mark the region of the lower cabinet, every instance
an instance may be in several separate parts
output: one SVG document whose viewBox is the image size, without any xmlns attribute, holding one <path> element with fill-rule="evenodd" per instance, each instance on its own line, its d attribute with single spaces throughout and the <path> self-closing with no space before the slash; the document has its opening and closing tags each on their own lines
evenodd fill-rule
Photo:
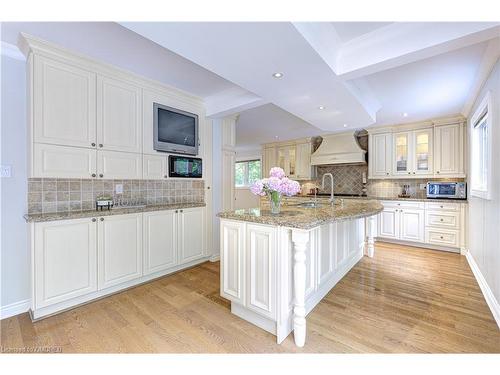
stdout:
<svg viewBox="0 0 500 375">
<path fill-rule="evenodd" d="M 99 218 L 98 225 L 98 243 L 99 265 L 99 273 L 98 282 L 99 290 L 113 286 L 138 278 L 142 276 L 142 214 L 128 214 L 103 217 Z"/>
<path fill-rule="evenodd" d="M 33 267 L 34 299 L 34 308 L 41 308 L 97 291 L 97 224 L 89 218 L 72 220 L 51 222 L 35 224 L 33 238 L 35 246 L 32 250 Z"/>
<path fill-rule="evenodd" d="M 420 209 L 400 209 L 400 239 L 405 241 L 424 242 L 425 238 L 424 227 L 424 211 Z"/>
<path fill-rule="evenodd" d="M 33 317 L 36 319 L 145 281 L 150 280 L 156 274 L 160 276 L 179 269 L 186 263 L 192 263 L 205 257 L 205 244 L 204 207 L 159 211 L 142 213 L 99 216 L 87 218 L 35 223 L 31 224 L 33 269 L 32 286 L 34 299 L 32 303 Z"/>
<path fill-rule="evenodd" d="M 378 215 L 378 237 L 405 241 L 418 242 L 424 242 L 425 238 L 425 213 L 423 206 L 420 202 L 383 202 L 384 206 L 384 210 Z"/>
</svg>

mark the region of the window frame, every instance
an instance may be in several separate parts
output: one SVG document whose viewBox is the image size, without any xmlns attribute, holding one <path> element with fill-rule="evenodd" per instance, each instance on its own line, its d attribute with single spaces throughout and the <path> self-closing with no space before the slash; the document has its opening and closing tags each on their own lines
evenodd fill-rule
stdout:
<svg viewBox="0 0 500 375">
<path fill-rule="evenodd" d="M 248 163 L 253 162 L 260 162 L 260 175 L 259 179 L 263 178 L 262 177 L 262 160 L 259 158 L 253 158 L 251 159 L 243 159 L 235 161 L 235 181 L 234 185 L 235 189 L 248 189 L 252 186 L 249 182 L 249 174 Z M 246 163 L 244 178 L 244 185 L 237 185 L 236 182 L 236 165 L 239 163 Z"/>
<path fill-rule="evenodd" d="M 488 91 L 471 118 L 470 123 L 470 176 L 470 196 L 479 198 L 481 199 L 490 200 L 492 195 L 492 121 L 493 113 L 491 92 Z M 486 145 L 486 158 L 485 163 L 487 171 L 486 174 L 486 181 L 484 186 L 478 187 L 477 182 L 474 181 L 475 176 L 474 169 L 476 164 L 475 158 L 478 154 L 476 139 L 478 130 L 476 128 L 486 114 L 485 126 L 487 134 Z"/>
</svg>

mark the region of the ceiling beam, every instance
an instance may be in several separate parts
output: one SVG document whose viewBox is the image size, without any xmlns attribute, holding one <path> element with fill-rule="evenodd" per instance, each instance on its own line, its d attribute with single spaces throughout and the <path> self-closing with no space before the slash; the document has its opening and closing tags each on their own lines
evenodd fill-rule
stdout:
<svg viewBox="0 0 500 375">
<path fill-rule="evenodd" d="M 243 111 L 261 106 L 269 102 L 260 97 L 243 89 L 237 88 L 233 88 L 205 98 L 206 116 L 210 118 L 221 118 L 242 112 Z"/>
</svg>

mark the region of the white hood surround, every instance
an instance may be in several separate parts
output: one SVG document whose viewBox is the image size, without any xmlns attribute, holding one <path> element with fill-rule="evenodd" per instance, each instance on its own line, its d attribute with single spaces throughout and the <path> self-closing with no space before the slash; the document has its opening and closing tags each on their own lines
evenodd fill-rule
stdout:
<svg viewBox="0 0 500 375">
<path fill-rule="evenodd" d="M 358 143 L 353 132 L 345 133 L 322 136 L 323 140 L 319 147 L 311 156 L 311 165 L 325 165 L 348 164 L 366 164 L 366 151 L 361 148 Z"/>
</svg>

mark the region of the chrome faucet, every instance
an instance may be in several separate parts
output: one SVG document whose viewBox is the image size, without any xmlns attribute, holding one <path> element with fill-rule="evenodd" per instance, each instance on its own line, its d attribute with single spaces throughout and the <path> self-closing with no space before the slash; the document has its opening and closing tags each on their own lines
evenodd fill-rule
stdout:
<svg viewBox="0 0 500 375">
<path fill-rule="evenodd" d="M 334 205 L 335 200 L 334 195 L 334 182 L 333 175 L 330 173 L 325 173 L 322 178 L 322 189 L 325 189 L 325 177 L 328 176 L 330 177 L 331 183 L 331 192 L 330 200 L 329 200 L 331 205 Z"/>
</svg>

